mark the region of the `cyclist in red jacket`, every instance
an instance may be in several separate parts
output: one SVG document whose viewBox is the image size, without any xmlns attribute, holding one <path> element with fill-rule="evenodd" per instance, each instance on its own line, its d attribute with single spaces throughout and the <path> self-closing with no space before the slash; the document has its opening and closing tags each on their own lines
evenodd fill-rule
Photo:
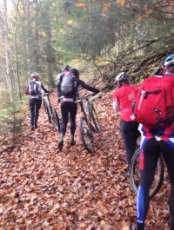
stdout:
<svg viewBox="0 0 174 230">
<path fill-rule="evenodd" d="M 115 84 L 116 82 L 117 86 L 113 93 L 113 107 L 115 111 L 120 113 L 121 120 L 120 123 L 120 128 L 123 140 L 125 145 L 126 153 L 127 157 L 128 167 L 130 170 L 131 160 L 136 148 L 136 142 L 139 135 L 138 127 L 138 123 L 132 120 L 131 115 L 132 117 L 132 110 L 133 102 L 135 98 L 137 90 L 137 86 L 130 84 L 129 83 L 128 75 L 124 72 L 122 72 L 117 75 L 115 79 Z"/>
<path fill-rule="evenodd" d="M 137 194 L 136 202 L 137 202 L 136 206 L 137 210 L 137 225 L 136 230 L 144 230 L 146 217 L 147 215 L 149 204 L 149 190 L 154 178 L 155 170 L 158 159 L 161 153 L 165 161 L 169 175 L 169 178 L 171 186 L 171 192 L 169 204 L 170 212 L 171 216 L 170 221 L 170 229 L 174 230 L 174 113 L 166 123 L 160 124 L 156 127 L 150 128 L 147 125 L 143 124 L 142 129 L 143 137 L 143 141 L 141 145 L 141 160 L 140 164 L 141 168 L 141 182 Z M 171 85 L 171 89 L 173 100 L 174 100 L 174 54 L 170 54 L 172 55 L 167 56 L 164 61 L 163 70 L 163 76 L 156 76 L 157 82 L 158 84 L 158 78 L 168 78 Z M 173 80 L 172 82 L 171 76 Z"/>
</svg>

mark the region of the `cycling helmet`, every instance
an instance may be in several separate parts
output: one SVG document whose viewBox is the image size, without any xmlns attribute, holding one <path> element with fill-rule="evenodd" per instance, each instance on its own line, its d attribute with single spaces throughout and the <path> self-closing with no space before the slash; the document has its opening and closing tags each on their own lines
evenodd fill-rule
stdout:
<svg viewBox="0 0 174 230">
<path fill-rule="evenodd" d="M 173 53 L 169 55 L 164 59 L 163 65 L 166 67 L 167 67 L 172 64 L 174 64 L 174 53 Z"/>
<path fill-rule="evenodd" d="M 70 71 L 71 69 L 71 68 L 68 64 L 66 67 L 65 65 L 64 71 Z"/>
<path fill-rule="evenodd" d="M 77 69 L 73 68 L 72 70 L 71 68 L 71 72 L 75 77 L 79 78 L 80 73 L 79 72 Z"/>
<path fill-rule="evenodd" d="M 128 75 L 124 72 L 119 73 L 115 78 L 115 81 L 113 82 L 118 83 L 127 82 L 128 80 Z"/>
<path fill-rule="evenodd" d="M 30 74 L 31 78 L 33 78 L 37 77 L 37 79 L 40 75 L 38 74 L 40 73 L 34 72 Z"/>
</svg>

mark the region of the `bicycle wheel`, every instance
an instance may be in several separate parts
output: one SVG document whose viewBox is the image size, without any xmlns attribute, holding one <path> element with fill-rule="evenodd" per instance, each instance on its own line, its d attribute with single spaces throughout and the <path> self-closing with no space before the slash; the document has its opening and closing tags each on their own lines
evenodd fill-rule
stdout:
<svg viewBox="0 0 174 230">
<path fill-rule="evenodd" d="M 80 120 L 80 130 L 81 140 L 85 148 L 88 152 L 92 152 L 94 151 L 94 147 L 93 136 L 92 131 L 89 127 L 85 118 L 83 116 Z"/>
<path fill-rule="evenodd" d="M 47 115 L 49 123 L 51 123 L 51 108 L 50 110 L 49 106 L 45 100 L 43 100 L 43 105 L 45 112 Z"/>
<path fill-rule="evenodd" d="M 97 115 L 93 107 L 93 105 L 91 101 L 88 100 L 87 99 L 83 105 L 85 118 L 88 120 L 88 125 L 89 123 L 90 129 L 94 132 L 98 132 L 99 130 L 99 125 L 97 121 Z"/>
<path fill-rule="evenodd" d="M 98 117 L 95 109 L 93 105 L 94 104 L 90 105 L 91 106 L 89 116 L 90 114 L 90 119 L 92 123 L 92 124 L 94 127 L 96 132 L 99 132 L 100 131 L 100 127 Z"/>
<path fill-rule="evenodd" d="M 139 162 L 139 159 L 140 151 L 138 148 L 132 158 L 131 164 L 130 175 L 130 184 L 132 189 L 136 194 L 138 187 L 138 186 L 140 182 L 140 173 L 141 173 L 138 166 Z M 160 157 L 157 163 L 157 167 L 156 167 L 154 179 L 151 186 L 149 196 L 152 197 L 159 191 L 163 181 L 164 173 L 164 165 L 162 157 Z"/>
<path fill-rule="evenodd" d="M 58 114 L 55 108 L 53 107 L 52 106 L 52 111 L 51 118 L 53 126 L 60 132 L 60 122 Z"/>
</svg>

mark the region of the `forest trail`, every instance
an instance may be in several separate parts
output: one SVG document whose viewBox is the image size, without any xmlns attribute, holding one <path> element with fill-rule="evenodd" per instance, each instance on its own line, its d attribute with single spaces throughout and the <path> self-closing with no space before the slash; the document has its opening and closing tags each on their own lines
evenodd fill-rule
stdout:
<svg viewBox="0 0 174 230">
<path fill-rule="evenodd" d="M 28 116 L 27 114 L 23 126 L 23 136 L 12 152 L 3 152 L 0 156 L 0 229 L 49 229 L 62 230 L 66 229 L 75 230 L 81 229 L 88 230 L 96 229 L 109 230 L 129 229 L 129 225 L 135 221 L 135 194 L 130 190 L 124 151 L 120 138 L 119 131 L 119 121 L 113 118 L 111 104 L 111 93 L 106 93 L 96 104 L 102 129 L 100 134 L 95 135 L 95 143 L 96 151 L 92 154 L 87 153 L 80 144 L 78 135 L 79 131 L 76 132 L 76 145 L 71 147 L 69 146 L 68 132 L 65 146 L 61 152 L 58 151 L 58 136 L 52 125 L 48 123 L 43 108 L 40 113 L 39 127 L 36 131 L 30 132 Z M 162 230 L 167 229 L 168 216 L 166 188 L 163 188 L 161 193 L 157 194 L 151 203 L 147 225 L 148 229 L 155 229 Z M 56 96 L 52 95 L 51 100 L 56 106 Z"/>
</svg>

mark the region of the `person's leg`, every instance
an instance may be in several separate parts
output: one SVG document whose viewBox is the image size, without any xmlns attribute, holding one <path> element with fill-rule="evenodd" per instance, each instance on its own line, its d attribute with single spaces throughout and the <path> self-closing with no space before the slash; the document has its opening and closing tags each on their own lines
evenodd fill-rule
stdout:
<svg viewBox="0 0 174 230">
<path fill-rule="evenodd" d="M 39 115 L 39 111 L 41 107 L 42 101 L 41 99 L 36 99 L 36 104 L 35 111 L 36 109 L 35 116 L 35 128 L 37 128 L 37 123 Z"/>
<path fill-rule="evenodd" d="M 61 104 L 61 107 L 62 121 L 61 127 L 60 134 L 61 132 L 59 144 L 59 149 L 62 149 L 64 140 L 64 138 L 66 131 L 68 121 L 68 117 L 69 109 L 68 102 L 65 102 Z"/>
<path fill-rule="evenodd" d="M 149 205 L 149 190 L 151 185 L 153 181 L 155 170 L 158 158 L 160 154 L 159 146 L 156 140 L 152 139 L 147 141 L 146 141 L 143 147 L 143 151 L 142 154 L 144 154 L 144 160 L 143 165 L 141 162 L 141 169 L 142 171 L 141 176 L 141 180 L 140 185 L 138 189 L 136 200 L 137 220 L 137 229 L 140 230 L 144 229 L 144 224 L 146 217 Z"/>
<path fill-rule="evenodd" d="M 76 128 L 76 120 L 77 108 L 77 104 L 75 103 L 71 103 L 70 116 L 71 126 L 70 130 L 71 132 L 71 145 L 74 145 L 75 143 L 74 137 Z"/>
<path fill-rule="evenodd" d="M 29 104 L 30 114 L 30 121 L 31 129 L 34 130 L 35 126 L 35 109 L 36 105 L 35 102 L 35 98 L 34 100 L 33 98 L 29 100 Z"/>
<path fill-rule="evenodd" d="M 129 169 L 130 168 L 131 162 L 132 157 L 136 149 L 137 145 L 136 140 L 137 142 L 138 134 L 138 124 L 135 122 L 127 122 L 122 120 L 120 124 L 120 126 L 121 132 L 125 147 L 126 151 L 127 160 L 128 164 Z"/>
<path fill-rule="evenodd" d="M 162 142 L 160 143 L 161 149 L 161 151 L 163 155 L 167 167 L 170 180 L 171 188 L 171 192 L 169 201 L 170 215 L 171 215 L 170 222 L 170 229 L 173 230 L 174 230 L 174 143 L 167 141 L 169 142 Z"/>
</svg>

